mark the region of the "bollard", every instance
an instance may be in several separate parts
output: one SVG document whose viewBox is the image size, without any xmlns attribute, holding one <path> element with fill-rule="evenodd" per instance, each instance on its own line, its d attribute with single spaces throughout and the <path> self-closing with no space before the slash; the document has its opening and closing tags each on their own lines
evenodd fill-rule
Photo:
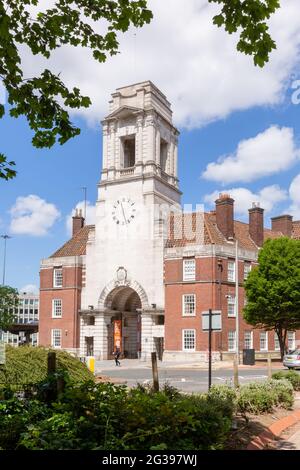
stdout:
<svg viewBox="0 0 300 470">
<path fill-rule="evenodd" d="M 272 377 L 272 360 L 271 353 L 268 353 L 267 357 L 268 365 L 268 379 L 271 379 Z"/>
</svg>

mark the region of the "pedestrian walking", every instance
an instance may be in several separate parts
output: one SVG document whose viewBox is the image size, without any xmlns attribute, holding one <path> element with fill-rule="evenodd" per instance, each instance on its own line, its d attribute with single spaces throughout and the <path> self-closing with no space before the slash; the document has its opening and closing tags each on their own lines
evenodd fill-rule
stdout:
<svg viewBox="0 0 300 470">
<path fill-rule="evenodd" d="M 119 347 L 118 349 L 117 347 L 114 353 L 115 360 L 115 364 L 116 366 L 120 366 L 121 365 L 119 359 L 119 358 L 121 354 Z"/>
</svg>

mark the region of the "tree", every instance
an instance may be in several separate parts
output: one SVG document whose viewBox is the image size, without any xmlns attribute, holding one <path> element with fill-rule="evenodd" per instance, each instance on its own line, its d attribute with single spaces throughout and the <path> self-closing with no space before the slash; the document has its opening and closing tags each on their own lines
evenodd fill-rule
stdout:
<svg viewBox="0 0 300 470">
<path fill-rule="evenodd" d="M 18 305 L 19 299 L 17 290 L 11 287 L 7 286 L 0 286 L 0 330 L 7 331 L 12 324 L 14 320 L 14 308 Z"/>
<path fill-rule="evenodd" d="M 224 26 L 226 31 L 230 34 L 239 32 L 239 40 L 237 44 L 237 50 L 243 53 L 253 56 L 254 64 L 262 67 L 268 62 L 270 53 L 276 48 L 276 44 L 269 34 L 269 29 L 266 21 L 280 6 L 280 0 L 207 0 L 211 3 L 217 3 L 223 5 L 220 13 L 213 18 L 213 22 L 219 27 Z"/>
<path fill-rule="evenodd" d="M 147 8 L 147 0 L 56 0 L 53 8 L 34 14 L 33 9 L 44 3 L 39 0 L 0 0 L 0 75 L 7 92 L 10 116 L 16 118 L 22 115 L 26 117 L 30 127 L 35 132 L 32 141 L 34 146 L 40 148 L 51 147 L 58 141 L 61 145 L 80 133 L 80 129 L 71 123 L 67 108 L 89 107 L 91 103 L 90 97 L 81 95 L 79 88 L 68 89 L 58 75 L 46 68 L 39 76 L 30 78 L 24 77 L 19 50 L 20 46 L 27 46 L 34 55 L 41 55 L 48 59 L 54 50 L 64 45 L 79 46 L 90 49 L 95 60 L 103 63 L 109 55 L 115 55 L 118 51 L 117 33 L 127 31 L 132 24 L 138 28 L 151 21 L 152 13 Z M 16 176 L 15 161 L 7 161 L 6 156 L 0 153 L 0 178 L 10 179 Z M 103 35 L 97 32 L 100 19 L 107 24 L 107 30 Z M 0 103 L 0 119 L 5 114 L 4 105 Z"/>
<path fill-rule="evenodd" d="M 117 33 L 127 31 L 131 25 L 141 27 L 152 20 L 152 13 L 147 7 L 147 0 L 56 0 L 53 7 L 34 14 L 34 8 L 44 4 L 41 0 L 0 0 L 0 75 L 7 92 L 10 116 L 15 118 L 24 115 L 34 133 L 32 144 L 38 148 L 51 148 L 56 142 L 63 144 L 80 133 L 80 129 L 71 123 L 67 108 L 89 107 L 91 103 L 89 96 L 82 96 L 78 88 L 68 89 L 58 74 L 46 68 L 38 77 L 24 77 L 19 49 L 21 45 L 28 48 L 33 55 L 41 55 L 48 59 L 53 51 L 65 45 L 88 47 L 96 61 L 104 62 L 108 55 L 115 55 L 118 51 Z M 279 7 L 279 0 L 207 0 L 222 5 L 221 13 L 214 17 L 214 23 L 219 26 L 224 26 L 229 33 L 240 31 L 240 39 L 237 45 L 239 51 L 253 56 L 255 65 L 263 66 L 269 60 L 269 54 L 276 46 L 269 34 L 266 21 Z M 6 156 L 0 153 L 0 177 L 8 180 L 16 176 L 15 162 L 7 160 Z M 101 19 L 107 26 L 107 31 L 103 35 L 96 32 Z M 0 119 L 5 114 L 5 108 L 0 103 Z"/>
<path fill-rule="evenodd" d="M 284 237 L 272 240 L 267 240 L 259 253 L 258 260 L 259 265 L 250 272 L 245 284 L 245 290 L 247 301 L 246 307 L 244 309 L 244 317 L 247 322 L 257 328 L 261 328 L 267 330 L 274 330 L 278 337 L 280 346 L 281 358 L 283 358 L 286 345 L 287 332 L 295 330 L 300 328 L 300 241 Z"/>
</svg>

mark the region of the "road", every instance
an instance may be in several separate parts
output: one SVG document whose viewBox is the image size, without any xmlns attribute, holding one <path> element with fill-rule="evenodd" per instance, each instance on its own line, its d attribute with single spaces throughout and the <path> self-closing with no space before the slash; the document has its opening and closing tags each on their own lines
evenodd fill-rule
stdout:
<svg viewBox="0 0 300 470">
<path fill-rule="evenodd" d="M 202 392 L 207 391 L 208 381 L 208 374 L 207 370 L 187 369 L 168 369 L 164 368 L 159 370 L 159 376 L 160 384 L 167 382 L 171 385 L 185 392 Z M 142 368 L 122 369 L 122 366 L 104 370 L 103 375 L 122 380 L 126 380 L 127 385 L 132 387 L 139 383 L 145 384 L 152 381 L 152 372 L 150 368 Z M 256 368 L 250 369 L 243 368 L 239 373 L 240 385 L 245 384 L 251 381 L 259 381 L 267 379 L 267 368 Z M 233 370 L 229 369 L 213 370 L 212 381 L 213 384 L 232 384 L 233 378 Z M 276 371 L 281 370 L 277 368 Z"/>
</svg>

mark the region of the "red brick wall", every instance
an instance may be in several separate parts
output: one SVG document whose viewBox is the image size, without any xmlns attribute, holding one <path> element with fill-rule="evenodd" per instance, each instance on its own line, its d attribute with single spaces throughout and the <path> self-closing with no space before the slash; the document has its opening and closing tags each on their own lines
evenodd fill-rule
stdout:
<svg viewBox="0 0 300 470">
<path fill-rule="evenodd" d="M 223 271 L 218 270 L 218 258 L 196 258 L 196 282 L 182 282 L 182 259 L 172 260 L 165 260 L 165 349 L 169 351 L 182 351 L 182 329 L 196 329 L 196 351 L 204 351 L 208 349 L 208 334 L 202 331 L 202 313 L 210 308 L 222 311 L 222 332 L 213 333 L 213 350 L 219 350 L 228 351 L 228 332 L 236 330 L 236 317 L 228 317 L 227 295 L 235 295 L 235 282 L 227 281 L 227 259 L 222 260 Z M 253 330 L 253 346 L 258 352 L 260 349 L 260 330 L 255 330 L 243 320 L 242 312 L 244 305 L 244 289 L 240 284 L 239 291 L 239 347 L 241 351 L 244 347 L 244 332 Z M 182 294 L 196 294 L 196 316 L 187 317 L 182 315 Z M 268 350 L 274 350 L 274 332 L 268 332 Z M 244 261 L 239 261 L 239 281 L 243 283 L 244 269 Z M 299 330 L 296 334 L 296 341 L 300 339 Z"/>
<path fill-rule="evenodd" d="M 43 346 L 51 346 L 51 329 L 62 329 L 62 348 L 79 348 L 79 317 L 78 313 L 81 303 L 81 288 L 82 268 L 68 267 L 70 268 L 63 268 L 63 288 L 53 288 L 53 268 L 46 269 L 42 269 L 40 273 L 40 302 L 39 325 L 39 344 Z M 52 299 L 62 299 L 62 318 L 52 318 Z"/>
</svg>

